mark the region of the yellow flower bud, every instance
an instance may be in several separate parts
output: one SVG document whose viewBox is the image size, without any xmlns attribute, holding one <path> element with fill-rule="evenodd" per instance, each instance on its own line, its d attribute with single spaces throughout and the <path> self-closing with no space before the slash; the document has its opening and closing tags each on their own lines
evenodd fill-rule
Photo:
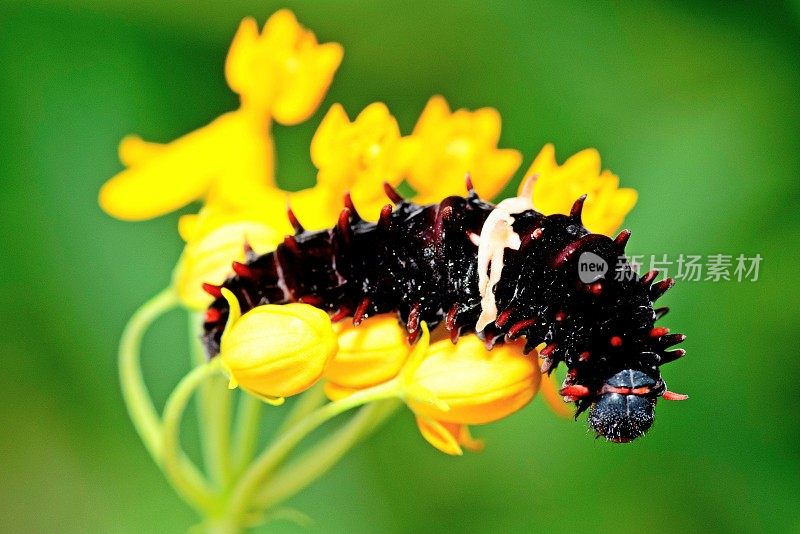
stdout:
<svg viewBox="0 0 800 534">
<path fill-rule="evenodd" d="M 363 321 L 360 326 L 354 327 L 349 321 L 343 321 L 334 325 L 334 330 L 338 335 L 338 352 L 325 371 L 325 378 L 329 381 L 326 385 L 326 391 L 331 399 L 340 398 L 353 391 L 383 383 L 397 376 L 411 351 L 405 329 L 399 325 L 397 318 L 394 314 L 386 314 L 369 318 Z"/>
<path fill-rule="evenodd" d="M 223 294 L 230 305 L 231 311 L 221 342 L 219 356 L 231 379 L 231 387 L 239 386 L 273 404 L 281 404 L 284 397 L 294 395 L 306 390 L 319 380 L 326 366 L 337 350 L 337 342 L 328 314 L 321 310 L 306 304 L 266 305 L 258 306 L 241 315 L 237 299 L 228 289 L 222 289 Z"/>
<path fill-rule="evenodd" d="M 201 227 L 205 225 L 200 215 L 200 219 L 190 216 L 182 218 L 179 226 L 182 234 L 192 238 L 187 244 L 174 274 L 174 281 L 180 298 L 187 307 L 200 310 L 208 306 L 213 299 L 202 290 L 202 283 L 221 284 L 231 273 L 231 265 L 233 261 L 245 261 L 245 242 L 260 254 L 273 250 L 282 239 L 284 235 L 271 227 L 256 221 L 237 221 L 233 217 L 231 224 L 223 224 L 205 233 Z"/>
<path fill-rule="evenodd" d="M 592 232 L 610 235 L 622 224 L 624 218 L 637 202 L 637 192 L 633 188 L 619 188 L 619 178 L 608 170 L 601 171 L 601 162 L 599 152 L 592 148 L 583 150 L 568 158 L 563 165 L 558 165 L 555 156 L 555 150 L 553 144 L 548 144 L 543 147 L 528 170 L 526 176 L 537 175 L 533 191 L 533 202 L 536 209 L 547 215 L 558 213 L 568 214 L 575 200 L 583 194 L 587 194 L 582 214 L 583 225 Z"/>
<path fill-rule="evenodd" d="M 405 378 L 408 384 L 406 400 L 411 409 L 421 418 L 447 423 L 464 424 L 483 424 L 501 419 L 524 407 L 534 396 L 538 389 L 541 375 L 535 356 L 525 356 L 522 352 L 522 347 L 516 344 L 505 344 L 488 351 L 478 337 L 470 335 L 461 338 L 455 346 L 447 340 L 438 341 L 430 346 L 424 359 Z"/>
</svg>

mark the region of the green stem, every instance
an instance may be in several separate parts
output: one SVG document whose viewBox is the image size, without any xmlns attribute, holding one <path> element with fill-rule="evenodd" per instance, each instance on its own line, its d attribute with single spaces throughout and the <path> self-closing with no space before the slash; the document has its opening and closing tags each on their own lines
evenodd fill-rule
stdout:
<svg viewBox="0 0 800 534">
<path fill-rule="evenodd" d="M 220 518 L 207 518 L 202 524 L 198 525 L 195 529 L 191 529 L 190 532 L 195 532 L 206 534 L 237 534 L 242 531 L 242 527 L 237 523 L 232 521 L 226 517 Z"/>
<path fill-rule="evenodd" d="M 122 395 L 134 426 L 148 451 L 158 466 L 163 469 L 162 423 L 147 389 L 141 370 L 141 342 L 145 333 L 155 320 L 177 306 L 178 297 L 172 288 L 167 288 L 142 305 L 133 315 L 126 326 L 122 335 L 119 352 L 119 369 Z M 178 467 L 183 473 L 185 478 L 199 487 L 205 487 L 206 483 L 203 476 L 196 467 L 182 452 L 178 460 Z"/>
<path fill-rule="evenodd" d="M 265 479 L 294 448 L 301 440 L 325 422 L 346 411 L 369 402 L 396 397 L 401 394 L 401 383 L 397 380 L 393 380 L 383 384 L 357 392 L 339 401 L 328 403 L 300 421 L 278 437 L 274 443 L 259 455 L 242 476 L 230 494 L 229 502 L 231 507 L 229 517 L 241 517 L 249 508 L 256 491 L 263 484 Z"/>
<path fill-rule="evenodd" d="M 145 332 L 155 320 L 177 306 L 178 298 L 172 288 L 167 288 L 142 305 L 131 317 L 122 334 L 119 352 L 119 369 L 122 394 L 131 419 L 146 448 L 157 464 L 161 464 L 161 422 L 147 389 L 142 375 L 140 358 L 141 342 Z"/>
<path fill-rule="evenodd" d="M 223 376 L 210 378 L 201 385 L 198 397 L 198 405 L 201 439 L 205 466 L 209 475 L 219 490 L 227 489 L 231 479 L 230 452 L 230 412 L 232 395 L 227 386 L 227 382 Z M 201 323 L 201 317 L 195 313 L 190 313 L 188 326 L 190 347 L 195 365 L 206 365 L 206 355 L 201 343 L 198 327 Z"/>
<path fill-rule="evenodd" d="M 390 399 L 382 401 L 378 401 L 364 407 L 345 425 L 332 435 L 323 440 L 312 449 L 275 473 L 263 489 L 254 499 L 254 509 L 268 509 L 290 498 L 322 476 L 340 460 L 352 447 L 372 433 L 379 425 L 396 411 L 400 404 L 399 399 Z"/>
<path fill-rule="evenodd" d="M 281 434 L 318 408 L 325 402 L 326 397 L 321 380 L 297 398 L 291 409 L 278 428 L 276 435 Z"/>
<path fill-rule="evenodd" d="M 238 404 L 236 422 L 234 433 L 232 459 L 232 466 L 236 475 L 242 473 L 252 458 L 258 441 L 258 433 L 262 410 L 263 401 L 244 391 L 240 391 L 240 399 Z"/>
<path fill-rule="evenodd" d="M 219 372 L 219 359 L 215 359 L 205 365 L 192 369 L 179 383 L 168 398 L 164 411 L 162 443 L 164 471 L 175 489 L 188 503 L 203 512 L 213 511 L 217 506 L 217 501 L 213 493 L 204 482 L 200 483 L 188 476 L 180 461 L 182 452 L 179 441 L 180 425 L 184 411 L 195 390 L 208 378 Z"/>
</svg>

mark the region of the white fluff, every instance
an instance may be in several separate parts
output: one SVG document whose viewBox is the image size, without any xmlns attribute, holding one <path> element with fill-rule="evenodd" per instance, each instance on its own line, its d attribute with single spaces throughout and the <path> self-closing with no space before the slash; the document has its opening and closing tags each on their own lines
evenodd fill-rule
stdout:
<svg viewBox="0 0 800 534">
<path fill-rule="evenodd" d="M 494 291 L 495 286 L 500 280 L 502 275 L 504 250 L 508 248 L 518 250 L 521 244 L 520 236 L 513 230 L 514 215 L 533 208 L 532 195 L 533 186 L 536 179 L 536 175 L 527 178 L 519 196 L 506 199 L 500 202 L 490 214 L 483 225 L 478 242 L 478 252 L 477 256 L 480 294 L 482 298 L 481 303 L 481 313 L 475 327 L 476 332 L 481 332 L 489 324 L 495 321 L 498 314 Z"/>
</svg>

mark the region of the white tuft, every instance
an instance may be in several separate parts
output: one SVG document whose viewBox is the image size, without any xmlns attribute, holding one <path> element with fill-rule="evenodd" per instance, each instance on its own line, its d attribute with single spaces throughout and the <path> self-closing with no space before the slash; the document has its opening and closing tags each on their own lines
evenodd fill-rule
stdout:
<svg viewBox="0 0 800 534">
<path fill-rule="evenodd" d="M 518 251 L 521 244 L 520 236 L 513 229 L 514 215 L 528 210 L 533 209 L 532 196 L 532 187 L 536 177 L 535 175 L 526 180 L 520 196 L 506 199 L 499 203 L 487 218 L 482 228 L 478 242 L 478 260 L 479 289 L 481 297 L 481 313 L 475 327 L 476 332 L 483 331 L 487 325 L 495 321 L 498 314 L 494 291 L 495 285 L 500 281 L 504 264 L 503 259 L 505 247 Z"/>
</svg>

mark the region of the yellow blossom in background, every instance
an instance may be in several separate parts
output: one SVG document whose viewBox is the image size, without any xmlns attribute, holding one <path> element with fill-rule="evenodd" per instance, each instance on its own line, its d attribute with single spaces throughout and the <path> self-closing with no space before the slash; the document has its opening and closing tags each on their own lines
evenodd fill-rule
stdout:
<svg viewBox="0 0 800 534">
<path fill-rule="evenodd" d="M 384 181 L 396 186 L 403 180 L 418 150 L 416 139 L 402 136 L 397 122 L 384 103 L 373 103 L 368 106 L 351 122 L 341 104 L 334 104 L 323 119 L 311 141 L 311 160 L 319 170 L 317 178 L 318 187 L 338 191 L 349 190 L 357 208 L 367 217 L 376 218 L 382 206 L 387 203 L 381 185 Z M 331 225 L 342 208 L 340 203 L 331 207 Z"/>
<path fill-rule="evenodd" d="M 541 379 L 541 373 L 535 357 L 523 355 L 521 344 L 502 344 L 489 351 L 475 335 L 461 337 L 455 346 L 448 340 L 437 341 L 428 348 L 423 357 L 412 356 L 407 369 L 403 369 L 403 379 L 406 384 L 406 402 L 415 414 L 422 434 L 432 445 L 449 454 L 461 454 L 460 444 L 471 448 L 475 445 L 463 428 L 468 425 L 489 423 L 504 418 L 525 406 L 536 395 Z M 427 343 L 427 335 L 417 343 Z"/>
<path fill-rule="evenodd" d="M 619 188 L 619 177 L 607 170 L 601 171 L 601 162 L 599 152 L 591 148 L 583 150 L 567 159 L 564 164 L 559 166 L 555 157 L 555 150 L 553 144 L 548 144 L 539 152 L 525 176 L 537 175 L 533 193 L 533 202 L 536 209 L 547 215 L 558 213 L 568 214 L 575 200 L 583 194 L 587 194 L 582 215 L 582 219 L 585 227 L 595 233 L 610 235 L 618 228 L 637 201 L 637 193 L 633 188 Z"/>
<path fill-rule="evenodd" d="M 242 21 L 230 47 L 225 66 L 225 76 L 230 88 L 240 95 L 243 107 L 253 107 L 261 110 L 282 124 L 291 125 L 305 121 L 314 113 L 325 95 L 342 60 L 344 50 L 339 43 L 318 44 L 314 33 L 302 27 L 289 9 L 283 9 L 274 13 L 268 20 L 260 34 L 255 19 L 247 17 Z"/>
<path fill-rule="evenodd" d="M 395 314 L 383 314 L 364 320 L 358 328 L 348 321 L 342 321 L 334 325 L 334 330 L 338 336 L 339 350 L 327 368 L 324 376 L 327 380 L 325 389 L 331 399 L 341 398 L 356 390 L 367 388 L 387 381 L 397 376 L 412 350 L 407 341 L 407 332 L 399 323 Z"/>
<path fill-rule="evenodd" d="M 436 202 L 449 195 L 464 195 L 465 176 L 469 173 L 479 195 L 491 200 L 499 193 L 521 164 L 522 158 L 519 151 L 512 149 L 497 149 L 501 127 L 501 118 L 496 109 L 482 108 L 472 112 L 464 109 L 451 112 L 446 100 L 440 96 L 434 96 L 429 100 L 414 129 L 413 136 L 423 147 L 409 173 L 408 181 L 418 194 L 416 200 L 421 203 Z"/>
<path fill-rule="evenodd" d="M 274 158 L 272 142 L 267 133 L 268 119 L 240 110 L 220 116 L 209 124 L 174 141 L 161 145 L 144 141 L 134 136 L 125 137 L 120 145 L 120 159 L 128 166 L 102 186 L 98 202 L 105 211 L 116 218 L 133 221 L 153 218 L 179 209 L 192 202 L 211 196 L 228 206 L 234 207 L 242 202 L 242 195 L 266 189 L 273 181 L 272 163 Z"/>
<path fill-rule="evenodd" d="M 127 168 L 112 178 L 101 189 L 98 202 L 107 213 L 122 220 L 144 220 L 168 213 L 195 201 L 205 199 L 219 209 L 236 210 L 251 205 L 253 199 L 281 193 L 274 188 L 274 147 L 270 132 L 272 119 L 285 124 L 295 124 L 308 118 L 317 108 L 325 94 L 342 59 L 342 47 L 336 43 L 318 44 L 312 32 L 302 28 L 289 10 L 280 10 L 270 17 L 260 35 L 254 18 L 244 19 L 232 43 L 226 63 L 226 78 L 231 88 L 241 96 L 241 108 L 222 115 L 207 125 L 166 144 L 147 142 L 136 136 L 125 137 L 120 144 L 120 159 Z"/>
<path fill-rule="evenodd" d="M 326 366 L 337 350 L 337 343 L 328 314 L 321 310 L 306 304 L 264 305 L 255 307 L 242 315 L 236 298 L 228 289 L 222 289 L 223 294 L 230 306 L 230 315 L 221 340 L 219 357 L 231 380 L 231 387 L 238 386 L 274 404 L 282 403 L 284 397 L 294 395 L 306 390 L 319 380 Z"/>
</svg>

